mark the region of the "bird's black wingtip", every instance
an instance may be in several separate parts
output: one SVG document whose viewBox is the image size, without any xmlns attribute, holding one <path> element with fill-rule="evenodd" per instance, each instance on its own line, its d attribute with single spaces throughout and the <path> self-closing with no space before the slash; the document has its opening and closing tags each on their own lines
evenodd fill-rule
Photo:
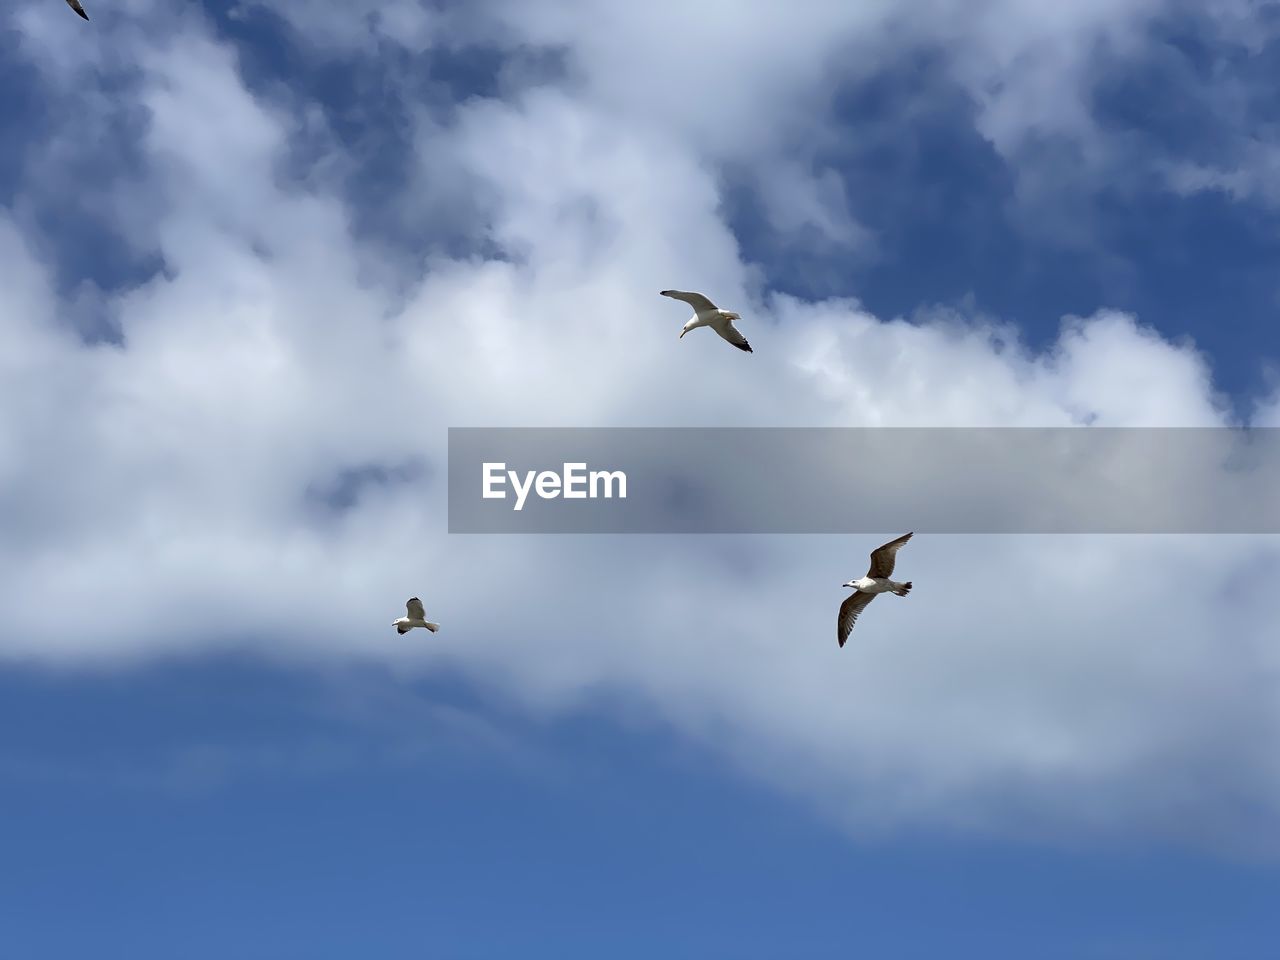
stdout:
<svg viewBox="0 0 1280 960">
<path fill-rule="evenodd" d="M 77 10 L 76 12 L 79 16 L 87 21 L 89 20 L 88 14 L 81 10 Z"/>
<path fill-rule="evenodd" d="M 753 353 L 753 351 L 749 343 L 745 343 L 741 344 L 734 344 L 740 349 L 744 351 L 744 352 Z"/>
</svg>

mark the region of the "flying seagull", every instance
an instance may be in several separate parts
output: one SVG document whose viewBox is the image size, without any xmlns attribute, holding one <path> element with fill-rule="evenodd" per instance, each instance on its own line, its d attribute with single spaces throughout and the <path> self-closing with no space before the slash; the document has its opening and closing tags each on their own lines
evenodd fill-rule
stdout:
<svg viewBox="0 0 1280 960">
<path fill-rule="evenodd" d="M 837 632 L 839 646 L 843 647 L 860 613 L 874 599 L 877 594 L 891 592 L 899 596 L 907 596 L 913 586 L 911 582 L 897 582 L 890 579 L 895 567 L 897 551 L 914 535 L 910 532 L 875 549 L 870 556 L 870 567 L 866 576 L 858 580 L 851 580 L 841 586 L 853 588 L 855 592 L 845 599 L 839 610 Z"/>
<path fill-rule="evenodd" d="M 736 347 L 746 352 L 753 352 L 747 340 L 733 325 L 732 320 L 741 319 L 740 314 L 720 309 L 709 299 L 701 293 L 673 290 L 663 290 L 661 295 L 686 302 L 695 309 L 695 316 L 686 323 L 681 331 L 680 338 L 697 327 L 709 326 L 723 338 Z"/>
<path fill-rule="evenodd" d="M 89 19 L 84 9 L 79 0 L 67 0 L 68 5 L 82 18 L 86 20 Z"/>
<path fill-rule="evenodd" d="M 418 627 L 423 627 L 434 633 L 439 629 L 439 624 L 425 620 L 425 613 L 423 605 L 420 599 L 413 597 L 408 600 L 406 604 L 407 616 L 393 621 L 392 625 L 396 627 L 399 634 L 403 635 L 413 628 Z"/>
</svg>

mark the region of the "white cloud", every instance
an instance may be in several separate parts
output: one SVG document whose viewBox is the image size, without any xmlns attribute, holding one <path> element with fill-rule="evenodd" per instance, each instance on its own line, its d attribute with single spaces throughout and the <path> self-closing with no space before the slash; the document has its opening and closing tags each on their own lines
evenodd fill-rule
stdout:
<svg viewBox="0 0 1280 960">
<path fill-rule="evenodd" d="M 510 260 L 429 258 L 407 291 L 376 270 L 323 177 L 293 183 L 280 171 L 299 119 L 245 91 L 232 56 L 195 26 L 170 37 L 122 36 L 150 121 L 140 148 L 158 216 L 137 230 L 163 256 L 167 271 L 113 297 L 124 345 L 85 346 L 64 323 L 48 271 L 9 220 L 0 218 L 0 499 L 11 522 L 0 546 L 0 657 L 80 665 L 235 645 L 293 661 L 348 656 L 454 666 L 497 695 L 546 711 L 632 700 L 771 783 L 814 801 L 859 829 L 894 822 L 1034 832 L 1057 827 L 1166 832 L 1188 842 L 1238 842 L 1237 796 L 1273 823 L 1280 810 L 1280 767 L 1269 744 L 1279 730 L 1280 662 L 1271 635 L 1280 604 L 1256 571 L 1276 568 L 1275 541 L 1265 538 L 916 538 L 900 562 L 917 587 L 909 600 L 880 599 L 843 652 L 832 642 L 840 582 L 865 564 L 865 538 L 447 538 L 442 467 L 448 425 L 671 425 L 1010 424 L 1205 425 L 1225 422 L 1202 356 L 1113 311 L 1068 321 L 1052 350 L 1035 354 L 999 325 L 929 309 L 910 321 L 874 317 L 849 300 L 811 303 L 765 294 L 720 215 L 717 164 L 759 150 L 769 165 L 829 59 L 877 10 L 824 8 L 833 20 L 778 45 L 792 8 L 779 4 L 748 18 L 709 19 L 704 30 L 617 6 L 620 22 L 570 23 L 567 6 L 508 9 L 506 18 L 536 41 L 574 44 L 579 83 L 464 105 L 422 158 L 483 188 L 489 234 Z M 675 339 L 685 314 L 656 294 L 665 285 L 697 286 L 740 309 L 756 354 L 739 357 L 712 336 Z M 372 489 L 341 515 L 319 516 L 310 492 L 354 467 L 429 462 L 426 480 Z M 407 646 L 385 627 L 407 594 L 420 593 L 445 629 L 427 644 Z M 961 575 L 975 565 L 992 587 L 977 599 Z"/>
</svg>

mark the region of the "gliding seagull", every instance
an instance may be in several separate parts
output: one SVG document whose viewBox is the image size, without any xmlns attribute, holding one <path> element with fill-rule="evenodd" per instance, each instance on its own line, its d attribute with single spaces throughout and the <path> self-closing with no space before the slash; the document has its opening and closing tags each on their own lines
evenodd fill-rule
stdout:
<svg viewBox="0 0 1280 960">
<path fill-rule="evenodd" d="M 423 605 L 420 599 L 413 597 L 408 600 L 406 604 L 407 616 L 393 621 L 392 625 L 396 627 L 398 633 L 402 635 L 415 627 L 423 627 L 434 633 L 439 629 L 439 624 L 425 620 L 425 613 Z"/>
<path fill-rule="evenodd" d="M 870 566 L 867 576 L 858 580 L 852 580 L 842 585 L 854 589 L 854 593 L 845 599 L 839 610 L 837 632 L 839 647 L 843 647 L 859 614 L 880 593 L 891 592 L 899 596 L 907 596 L 913 586 L 911 582 L 897 582 L 890 579 L 895 566 L 897 551 L 914 535 L 910 532 L 877 548 L 870 555 Z"/>
<path fill-rule="evenodd" d="M 692 330 L 704 326 L 709 326 L 724 339 L 745 352 L 753 352 L 747 340 L 733 325 L 732 320 L 741 319 L 739 314 L 718 308 L 710 299 L 699 293 L 674 290 L 663 290 L 660 295 L 683 301 L 691 305 L 695 310 L 695 316 L 686 323 L 681 331 L 680 338 Z"/>
<path fill-rule="evenodd" d="M 68 5 L 81 17 L 86 20 L 89 19 L 79 0 L 67 0 Z"/>
</svg>

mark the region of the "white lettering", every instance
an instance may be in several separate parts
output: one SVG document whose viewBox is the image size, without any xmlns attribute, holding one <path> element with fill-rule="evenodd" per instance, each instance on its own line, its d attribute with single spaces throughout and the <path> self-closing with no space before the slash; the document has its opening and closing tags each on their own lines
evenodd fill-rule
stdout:
<svg viewBox="0 0 1280 960">
<path fill-rule="evenodd" d="M 587 468 L 585 463 L 566 463 L 564 465 L 564 489 L 563 496 L 567 499 L 584 499 L 588 497 L 587 478 L 584 472 Z M 574 487 L 575 482 L 582 484 L 580 490 Z M 575 474 L 575 470 L 580 471 Z"/>
<path fill-rule="evenodd" d="M 505 491 L 495 490 L 493 484 L 505 484 L 506 477 L 500 472 L 495 475 L 494 471 L 505 471 L 506 464 L 502 462 L 496 463 L 482 463 L 483 479 L 483 487 L 482 494 L 483 498 L 505 498 Z"/>
<path fill-rule="evenodd" d="M 616 479 L 619 491 L 618 498 L 626 499 L 626 474 L 621 471 L 591 471 L 590 476 L 590 495 L 593 499 L 598 497 L 597 488 L 597 481 L 604 479 L 604 498 L 610 498 L 614 497 L 613 488 Z"/>
<path fill-rule="evenodd" d="M 539 496 L 543 499 L 553 499 L 558 496 L 561 486 L 561 477 L 553 471 L 543 471 L 538 475 L 536 489 Z"/>
<path fill-rule="evenodd" d="M 507 499 L 505 485 L 508 481 L 515 492 L 514 511 L 522 511 L 530 492 L 535 490 L 540 499 L 555 499 L 561 496 L 567 499 L 626 498 L 626 474 L 622 471 L 587 471 L 587 464 L 580 462 L 564 462 L 562 474 L 552 470 L 520 472 L 506 469 L 506 462 L 484 462 L 482 466 L 482 497 L 486 499 Z"/>
<path fill-rule="evenodd" d="M 534 482 L 535 472 L 531 470 L 527 472 L 524 485 L 521 485 L 519 477 L 515 471 L 507 471 L 517 495 L 516 503 L 514 507 L 516 511 L 521 511 L 526 498 Z"/>
</svg>

